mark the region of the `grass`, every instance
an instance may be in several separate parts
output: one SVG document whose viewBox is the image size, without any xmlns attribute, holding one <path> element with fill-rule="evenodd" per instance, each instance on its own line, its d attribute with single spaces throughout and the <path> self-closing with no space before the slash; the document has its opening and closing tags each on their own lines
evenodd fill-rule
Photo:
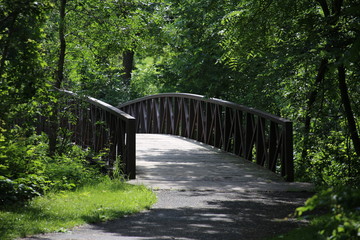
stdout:
<svg viewBox="0 0 360 240">
<path fill-rule="evenodd" d="M 24 206 L 9 206 L 0 208 L 0 240 L 9 240 L 19 237 L 23 237 L 35 234 L 50 232 L 63 232 L 70 228 L 81 224 L 98 222 L 110 220 L 130 214 L 135 213 L 148 208 L 157 201 L 155 194 L 143 186 L 135 186 L 123 182 L 107 180 L 94 186 L 87 186 L 72 192 L 50 193 L 45 196 L 36 198 Z"/>
</svg>

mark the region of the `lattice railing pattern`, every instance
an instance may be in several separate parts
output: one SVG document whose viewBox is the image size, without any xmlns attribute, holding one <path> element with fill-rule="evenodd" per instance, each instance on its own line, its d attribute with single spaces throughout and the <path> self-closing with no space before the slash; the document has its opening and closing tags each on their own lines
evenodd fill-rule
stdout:
<svg viewBox="0 0 360 240">
<path fill-rule="evenodd" d="M 288 181 L 293 181 L 294 177 L 293 154 L 293 147 L 292 122 L 288 120 L 251 108 L 218 99 L 208 99 L 199 95 L 178 93 L 176 94 L 162 94 L 150 96 L 131 101 L 119 106 L 120 109 L 136 118 L 136 131 L 139 133 L 157 133 L 178 135 L 196 140 L 237 155 L 248 160 L 253 161 L 284 177 Z"/>
<path fill-rule="evenodd" d="M 116 159 L 120 157 L 124 173 L 131 179 L 135 179 L 136 175 L 135 156 L 135 140 L 136 136 L 135 125 L 135 118 L 116 108 L 108 104 L 94 98 L 88 97 L 80 97 L 69 91 L 62 90 L 61 92 L 64 96 L 64 109 L 67 113 L 60 120 L 60 127 L 70 130 L 71 136 L 73 142 L 84 147 L 89 147 L 97 153 L 105 149 L 109 149 L 109 153 L 107 157 L 108 164 L 111 170 Z"/>
</svg>

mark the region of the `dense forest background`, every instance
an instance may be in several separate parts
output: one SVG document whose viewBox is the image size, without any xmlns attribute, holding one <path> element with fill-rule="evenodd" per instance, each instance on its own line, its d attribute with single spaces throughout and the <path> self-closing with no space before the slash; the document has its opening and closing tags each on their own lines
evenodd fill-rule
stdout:
<svg viewBox="0 0 360 240">
<path fill-rule="evenodd" d="M 166 92 L 185 92 L 220 98 L 253 107 L 290 119 L 294 122 L 294 148 L 296 180 L 313 182 L 321 186 L 351 185 L 357 187 L 360 183 L 360 142 L 359 135 L 360 95 L 360 3 L 356 0 L 280 0 L 276 1 L 266 0 L 100 0 L 0 0 L 0 181 L 19 186 L 36 186 L 42 190 L 55 187 L 69 188 L 92 176 L 92 171 L 80 164 L 90 153 L 69 144 L 64 147 L 63 141 L 37 132 L 35 128 L 38 114 L 48 116 L 50 121 L 58 115 L 56 88 L 66 89 L 97 98 L 114 105 L 145 95 Z M 78 176 L 75 182 L 72 177 L 64 178 L 64 171 L 60 171 L 59 164 L 64 164 L 73 176 Z"/>
</svg>

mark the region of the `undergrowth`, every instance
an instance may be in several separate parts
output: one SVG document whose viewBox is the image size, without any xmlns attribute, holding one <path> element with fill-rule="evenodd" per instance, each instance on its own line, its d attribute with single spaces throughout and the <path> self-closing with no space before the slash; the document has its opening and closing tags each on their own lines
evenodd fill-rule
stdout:
<svg viewBox="0 0 360 240">
<path fill-rule="evenodd" d="M 342 187 L 338 188 L 330 188 L 319 192 L 307 200 L 304 206 L 297 208 L 296 212 L 296 216 L 310 220 L 310 222 L 308 226 L 294 230 L 286 234 L 278 236 L 271 240 L 305 240 L 309 239 L 330 240 L 356 240 L 360 239 L 360 189 L 349 187 Z"/>
</svg>

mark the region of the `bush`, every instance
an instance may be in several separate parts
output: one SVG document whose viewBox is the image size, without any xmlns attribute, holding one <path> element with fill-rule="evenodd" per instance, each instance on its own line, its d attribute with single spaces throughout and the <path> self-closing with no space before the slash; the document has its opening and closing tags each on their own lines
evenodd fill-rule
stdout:
<svg viewBox="0 0 360 240">
<path fill-rule="evenodd" d="M 62 148 L 63 152 L 52 157 L 49 156 L 49 147 L 47 135 L 43 135 L 32 134 L 28 136 L 25 134 L 23 129 L 19 127 L 15 127 L 7 132 L 3 129 L 0 130 L 0 205 L 24 202 L 36 196 L 41 195 L 48 191 L 71 190 L 79 186 L 99 180 L 103 176 L 100 174 L 101 160 L 101 155 L 96 155 L 90 150 L 85 150 L 78 146 L 73 144 L 68 144 L 66 148 Z M 87 159 L 96 159 L 91 166 Z"/>
<path fill-rule="evenodd" d="M 40 196 L 41 195 L 37 190 L 26 184 L 22 183 L 21 182 L 22 179 L 18 179 L 14 181 L 10 179 L 5 178 L 4 176 L 0 176 L 0 206 L 3 205 L 7 205 L 20 202 L 24 202 L 36 196 Z"/>
<path fill-rule="evenodd" d="M 321 221 L 319 234 L 325 238 L 323 239 L 342 240 L 360 239 L 360 190 L 347 187 L 343 187 L 338 189 L 330 188 L 315 195 L 306 201 L 305 206 L 297 208 L 297 215 L 301 217 L 305 213 L 310 213 L 316 210 L 320 210 L 323 214 L 319 217 Z"/>
<path fill-rule="evenodd" d="M 52 158 L 47 164 L 44 174 L 47 178 L 51 180 L 51 186 L 52 190 L 70 190 L 88 183 L 95 182 L 99 180 L 102 176 L 100 173 L 100 164 L 96 165 L 90 165 L 89 161 L 87 160 L 88 156 L 92 154 L 90 150 L 85 150 L 80 147 L 74 144 L 65 154 L 57 155 Z"/>
</svg>

